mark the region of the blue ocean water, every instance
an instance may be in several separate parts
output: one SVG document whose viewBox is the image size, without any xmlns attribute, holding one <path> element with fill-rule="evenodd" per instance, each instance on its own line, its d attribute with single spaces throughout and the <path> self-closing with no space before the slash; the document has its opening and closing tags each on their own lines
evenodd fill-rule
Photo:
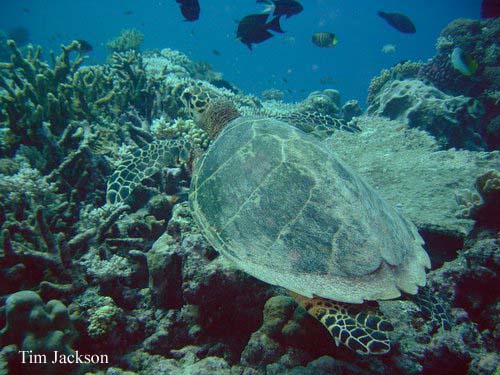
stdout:
<svg viewBox="0 0 500 375">
<path fill-rule="evenodd" d="M 404 60 L 426 60 L 435 54 L 435 42 L 441 30 L 451 21 L 457 18 L 479 18 L 481 0 L 431 0 L 411 1 L 389 0 L 380 1 L 366 0 L 351 1 L 315 0 L 303 0 L 304 12 L 288 19 L 282 18 L 281 23 L 285 34 L 279 34 L 250 50 L 235 37 L 237 22 L 247 14 L 263 12 L 264 6 L 253 0 L 200 0 L 201 12 L 199 20 L 185 23 L 175 0 L 22 0 L 16 1 L 0 0 L 0 29 L 6 30 L 23 25 L 29 30 L 32 43 L 42 45 L 45 52 L 59 49 L 61 43 L 68 43 L 74 39 L 85 39 L 94 46 L 89 63 L 103 63 L 107 55 L 106 42 L 115 37 L 125 28 L 136 28 L 145 34 L 142 50 L 169 48 L 181 51 L 194 60 L 208 62 L 228 80 L 246 92 L 258 95 L 266 89 L 275 88 L 285 91 L 285 102 L 302 100 L 310 91 L 331 88 L 340 90 L 343 101 L 354 98 L 364 105 L 368 83 L 382 70 Z M 376 15 L 378 10 L 403 13 L 412 19 L 418 31 L 414 34 L 401 34 Z M 311 35 L 319 30 L 336 33 L 339 42 L 334 48 L 320 49 L 311 43 Z M 380 50 L 387 44 L 395 45 L 396 51 L 389 55 Z M 322 79 L 327 78 L 328 84 L 321 84 Z"/>
</svg>

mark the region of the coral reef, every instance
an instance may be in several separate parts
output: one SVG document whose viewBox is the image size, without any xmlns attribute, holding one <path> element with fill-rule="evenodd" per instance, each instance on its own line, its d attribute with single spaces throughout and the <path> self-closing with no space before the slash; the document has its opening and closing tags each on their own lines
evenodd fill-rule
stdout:
<svg viewBox="0 0 500 375">
<path fill-rule="evenodd" d="M 489 149 L 500 149 L 500 130 L 497 124 L 500 122 L 497 106 L 498 90 L 500 86 L 499 71 L 500 58 L 498 53 L 497 36 L 500 30 L 500 22 L 498 18 L 483 21 L 460 19 L 451 22 L 441 33 L 436 45 L 437 54 L 423 65 L 418 75 L 419 78 L 431 83 L 444 92 L 453 95 L 463 95 L 475 98 L 484 109 L 485 113 L 480 119 L 480 126 L 483 130 L 483 138 Z M 471 77 L 462 74 L 452 66 L 450 59 L 451 52 L 457 47 L 470 54 L 478 63 L 479 68 Z"/>
<path fill-rule="evenodd" d="M 60 136 L 77 110 L 77 106 L 73 105 L 73 92 L 63 86 L 85 60 L 81 56 L 74 61 L 70 61 L 70 53 L 78 50 L 80 45 L 76 41 L 68 46 L 63 46 L 61 55 L 55 60 L 55 65 L 53 69 L 40 61 L 41 48 L 29 48 L 28 55 L 25 59 L 13 41 L 9 39 L 7 43 L 11 50 L 11 63 L 3 63 L 0 67 L 0 86 L 7 94 L 0 97 L 2 127 L 6 128 L 2 137 L 4 153 L 11 156 L 13 151 L 17 149 L 18 144 L 22 143 L 42 149 L 54 142 L 53 138 Z"/>
<path fill-rule="evenodd" d="M 389 69 L 383 69 L 379 76 L 373 78 L 370 83 L 368 90 L 367 104 L 371 106 L 375 98 L 384 87 L 388 83 L 394 80 L 400 80 L 416 78 L 421 67 L 422 63 L 409 61 L 404 61 L 406 62 L 399 63 Z"/>
<path fill-rule="evenodd" d="M 158 119 L 154 119 L 151 125 L 151 133 L 158 139 L 169 139 L 184 138 L 188 139 L 202 149 L 207 149 L 210 142 L 210 138 L 206 132 L 198 127 L 193 120 L 186 120 L 179 118 L 176 119 L 172 122 L 167 121 L 166 117 L 161 117 Z"/>
<path fill-rule="evenodd" d="M 355 117 L 361 116 L 363 112 L 363 111 L 360 105 L 357 100 L 349 100 L 342 106 L 341 110 L 343 119 L 347 122 L 351 121 Z"/>
<path fill-rule="evenodd" d="M 456 199 L 459 206 L 458 216 L 464 218 L 476 220 L 480 226 L 492 228 L 498 231 L 500 227 L 496 219 L 500 213 L 499 209 L 500 205 L 500 173 L 496 170 L 491 170 L 477 177 L 475 184 L 475 188 L 476 192 L 467 189 L 456 192 Z"/>
<path fill-rule="evenodd" d="M 390 69 L 382 71 L 380 75 L 372 80 L 368 92 L 367 102 L 370 107 L 377 106 L 376 102 L 384 90 L 396 80 L 418 79 L 430 86 L 436 88 L 448 97 L 470 98 L 467 108 L 474 119 L 469 119 L 452 129 L 443 129 L 438 137 L 453 138 L 453 134 L 447 135 L 450 130 L 455 134 L 457 129 L 465 135 L 470 132 L 474 139 L 470 145 L 464 145 L 465 138 L 458 142 L 448 142 L 449 146 L 488 150 L 498 150 L 500 146 L 500 134 L 498 106 L 499 70 L 500 59 L 497 50 L 497 36 L 500 30 L 500 23 L 499 19 L 475 20 L 457 19 L 449 24 L 441 33 L 436 44 L 436 55 L 424 63 L 405 62 L 398 64 Z M 469 54 L 477 61 L 479 68 L 471 77 L 461 73 L 453 67 L 450 56 L 455 48 L 461 48 L 464 52 Z M 397 85 L 393 87 L 398 91 Z"/>
<path fill-rule="evenodd" d="M 307 98 L 300 103 L 298 107 L 298 111 L 306 112 L 309 111 L 314 111 L 335 117 L 339 116 L 340 108 L 340 93 L 336 90 L 331 89 L 327 89 L 322 91 L 315 91 L 310 93 Z"/>
<path fill-rule="evenodd" d="M 86 66 L 75 42 L 63 47 L 51 66 L 42 60 L 40 48 L 27 47 L 26 54 L 11 41 L 4 43 L 9 53 L 0 65 L 0 228 L 0 373 L 22 373 L 18 350 L 109 353 L 110 364 L 77 368 L 36 367 L 40 373 L 71 372 L 119 374 L 154 373 L 281 374 L 285 373 L 324 374 L 339 373 L 384 374 L 450 373 L 491 374 L 499 371 L 494 345 L 498 335 L 497 297 L 489 290 L 498 283 L 498 197 L 500 154 L 441 148 L 453 146 L 474 150 L 495 148 L 499 132 L 496 57 L 490 44 L 499 20 L 454 22 L 444 31 L 437 47 L 440 59 L 458 44 L 482 63 L 478 74 L 489 86 L 464 86 L 468 93 L 419 82 L 430 63 L 403 62 L 384 72 L 370 84 L 369 112 L 363 116 L 357 101 L 346 101 L 342 107 L 338 90 L 312 92 L 302 103 L 286 103 L 245 95 L 206 64 L 192 62 L 182 53 L 172 50 L 138 53 L 142 35 L 133 32 L 115 41 L 107 64 Z M 393 352 L 385 356 L 365 358 L 336 345 L 326 330 L 291 299 L 284 290 L 263 283 L 238 270 L 210 246 L 193 223 L 187 199 L 190 176 L 189 165 L 161 169 L 143 181 L 124 206 L 105 205 L 106 183 L 115 162 L 134 149 L 161 139 L 188 139 L 202 150 L 209 146 L 209 136 L 201 127 L 212 122 L 210 105 L 225 105 L 228 120 L 239 114 L 271 116 L 296 123 L 309 132 L 314 121 L 327 120 L 330 132 L 349 123 L 357 133 L 337 132 L 323 142 L 369 181 L 389 203 L 397 207 L 418 225 L 434 265 L 428 277 L 432 295 L 451 310 L 452 326 L 449 332 L 437 328 L 411 299 L 380 302 L 380 308 L 395 327 Z"/>
<path fill-rule="evenodd" d="M 265 100 L 272 100 L 279 101 L 283 100 L 284 96 L 284 92 L 278 89 L 267 89 L 261 93 L 262 98 Z"/>
<path fill-rule="evenodd" d="M 6 62 L 9 60 L 10 56 L 10 50 L 7 45 L 7 42 L 8 38 L 4 31 L 0 30 L 0 62 Z"/>
<path fill-rule="evenodd" d="M 487 89 L 498 89 L 500 82 L 498 76 L 498 67 L 500 59 L 496 51 L 497 37 L 500 27 L 499 19 L 478 20 L 457 19 L 450 23 L 441 33 L 436 44 L 436 55 L 421 67 L 418 77 L 429 81 L 438 88 L 448 94 L 478 97 Z M 462 74 L 453 67 L 450 60 L 451 53 L 457 46 L 474 57 L 479 64 L 479 68 L 472 78 Z"/>
<path fill-rule="evenodd" d="M 485 150 L 486 145 L 482 136 L 484 132 L 478 119 L 484 112 L 480 106 L 475 106 L 475 100 L 462 96 L 450 96 L 443 93 L 434 87 L 424 84 L 421 80 L 409 79 L 404 80 L 394 80 L 387 84 L 371 99 L 371 103 L 367 110 L 369 114 L 386 117 L 392 120 L 399 120 L 412 127 L 417 127 L 427 131 L 436 138 L 441 147 L 446 148 L 454 147 L 475 150 Z"/>
<path fill-rule="evenodd" d="M 144 39 L 144 35 L 139 30 L 135 29 L 127 29 L 121 31 L 120 35 L 113 39 L 107 42 L 106 46 L 109 51 L 116 52 L 126 52 L 130 50 L 138 52 L 140 50 L 140 46 Z"/>
</svg>

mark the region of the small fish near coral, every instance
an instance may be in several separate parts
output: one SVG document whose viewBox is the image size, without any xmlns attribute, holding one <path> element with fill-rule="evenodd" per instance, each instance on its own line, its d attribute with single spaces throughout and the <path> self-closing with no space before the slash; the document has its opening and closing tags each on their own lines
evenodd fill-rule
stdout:
<svg viewBox="0 0 500 375">
<path fill-rule="evenodd" d="M 401 13 L 390 13 L 379 11 L 378 15 L 385 20 L 391 26 L 402 33 L 406 33 L 410 34 L 416 32 L 416 28 L 410 18 L 405 15 Z"/>
<path fill-rule="evenodd" d="M 479 65 L 473 56 L 464 51 L 459 47 L 455 47 L 450 56 L 451 63 L 454 68 L 464 75 L 468 76 L 472 76 L 478 69 Z"/>
<path fill-rule="evenodd" d="M 200 6 L 198 0 L 176 0 L 177 3 L 180 4 L 180 7 L 182 15 L 184 16 L 186 21 L 194 21 L 198 20 L 200 12 Z"/>
<path fill-rule="evenodd" d="M 312 39 L 313 44 L 321 48 L 330 48 L 335 46 L 338 42 L 338 40 L 335 34 L 330 32 L 317 32 L 313 34 Z"/>
<path fill-rule="evenodd" d="M 298 1 L 292 0 L 257 0 L 257 3 L 269 4 L 268 5 L 265 10 L 265 12 L 273 12 L 273 16 L 277 17 L 284 16 L 287 18 L 300 13 L 303 11 L 303 7 Z"/>
<path fill-rule="evenodd" d="M 500 0 L 483 0 L 481 4 L 481 18 L 495 18 L 500 16 Z"/>
<path fill-rule="evenodd" d="M 237 38 L 248 47 L 252 51 L 252 44 L 260 43 L 274 36 L 274 35 L 268 31 L 271 30 L 280 33 L 284 33 L 279 23 L 279 17 L 275 17 L 269 22 L 267 22 L 269 14 L 253 14 L 244 17 L 238 24 L 237 33 Z"/>
<path fill-rule="evenodd" d="M 7 32 L 7 37 L 10 39 L 14 40 L 18 46 L 23 46 L 29 43 L 30 39 L 30 34 L 29 30 L 25 27 L 21 26 L 17 27 L 15 27 L 11 29 Z"/>
<path fill-rule="evenodd" d="M 337 81 L 331 76 L 323 76 L 319 81 L 320 84 L 323 85 L 332 85 L 337 83 Z"/>
<path fill-rule="evenodd" d="M 396 52 L 396 46 L 393 44 L 387 44 L 382 47 L 381 52 L 385 53 L 386 54 L 391 54 Z"/>
<path fill-rule="evenodd" d="M 88 42 L 87 41 L 82 39 L 78 39 L 77 41 L 79 44 L 78 52 L 83 53 L 87 53 L 93 50 L 93 46 Z"/>
</svg>

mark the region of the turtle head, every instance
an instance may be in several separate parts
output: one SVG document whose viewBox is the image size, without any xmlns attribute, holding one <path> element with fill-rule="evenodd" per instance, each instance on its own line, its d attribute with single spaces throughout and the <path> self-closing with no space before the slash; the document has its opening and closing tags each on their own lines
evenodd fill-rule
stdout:
<svg viewBox="0 0 500 375">
<path fill-rule="evenodd" d="M 231 101 L 222 97 L 214 90 L 206 86 L 200 81 L 190 85 L 184 89 L 181 95 L 181 99 L 188 113 L 203 130 L 209 135 L 212 140 L 216 139 L 218 135 L 230 121 L 240 116 L 239 112 Z"/>
<path fill-rule="evenodd" d="M 200 115 L 199 125 L 210 137 L 213 140 L 217 138 L 220 133 L 230 121 L 240 117 L 240 114 L 232 102 L 223 98 L 216 98 L 209 101 L 204 112 Z"/>
</svg>

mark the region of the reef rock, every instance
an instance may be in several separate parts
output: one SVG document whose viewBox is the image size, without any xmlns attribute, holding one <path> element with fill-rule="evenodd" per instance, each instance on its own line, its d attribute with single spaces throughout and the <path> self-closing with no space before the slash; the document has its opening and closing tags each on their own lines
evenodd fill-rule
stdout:
<svg viewBox="0 0 500 375">
<path fill-rule="evenodd" d="M 429 232 L 440 233 L 462 238 L 472 229 L 474 221 L 455 216 L 459 207 L 455 199 L 455 191 L 466 189 L 477 191 L 474 187 L 476 178 L 490 170 L 500 170 L 500 153 L 496 152 L 489 153 L 450 149 L 440 150 L 435 140 L 425 132 L 417 129 L 410 129 L 403 121 L 391 121 L 381 118 L 364 116 L 359 118 L 357 123 L 363 132 L 356 134 L 338 132 L 326 142 L 344 161 L 364 177 L 390 203 L 398 208 L 418 226 L 421 232 Z"/>
<path fill-rule="evenodd" d="M 368 110 L 370 114 L 386 117 L 392 120 L 399 120 L 412 127 L 416 127 L 427 131 L 435 137 L 442 148 L 449 148 L 453 147 L 474 150 L 482 150 L 487 148 L 482 137 L 478 119 L 482 114 L 482 108 L 476 104 L 474 99 L 463 96 L 451 96 L 444 93 L 432 86 L 415 79 L 406 79 L 404 80 L 395 80 L 384 86 L 372 100 Z"/>
</svg>

